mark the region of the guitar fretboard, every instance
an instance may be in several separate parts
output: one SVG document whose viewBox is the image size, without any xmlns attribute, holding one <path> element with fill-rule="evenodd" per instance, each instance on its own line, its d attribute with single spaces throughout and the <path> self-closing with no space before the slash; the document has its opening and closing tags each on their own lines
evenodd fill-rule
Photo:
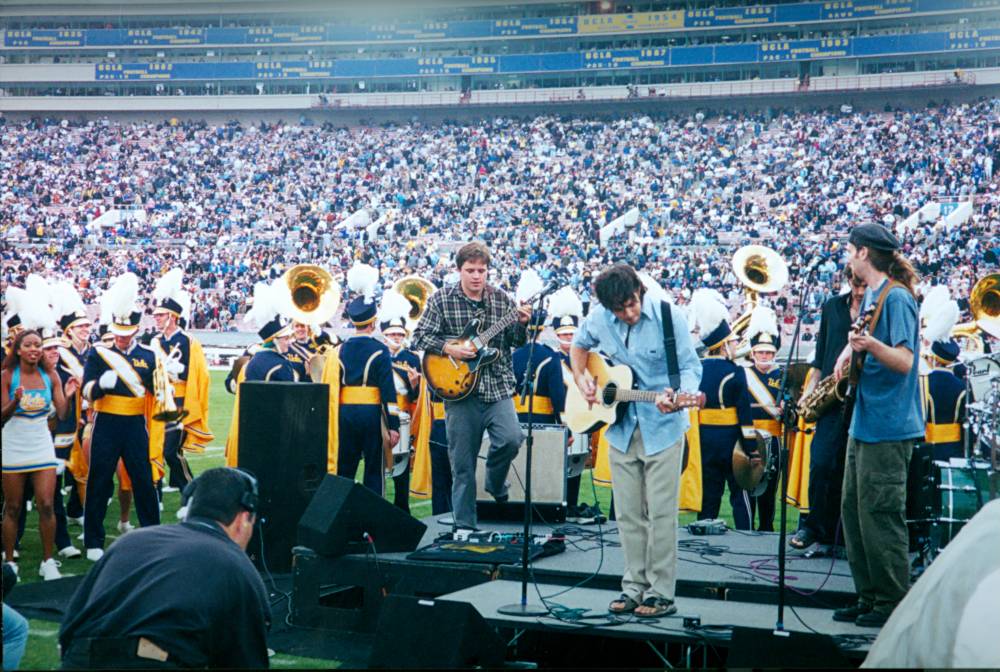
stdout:
<svg viewBox="0 0 1000 672">
<path fill-rule="evenodd" d="M 492 339 L 516 321 L 519 314 L 517 308 L 503 315 L 499 320 L 484 331 L 478 336 L 484 346 L 488 344 Z"/>
<path fill-rule="evenodd" d="M 618 401 L 630 402 L 634 401 L 641 402 L 651 402 L 655 403 L 661 393 L 656 391 L 625 389 L 619 389 L 615 391 L 615 400 Z"/>
</svg>

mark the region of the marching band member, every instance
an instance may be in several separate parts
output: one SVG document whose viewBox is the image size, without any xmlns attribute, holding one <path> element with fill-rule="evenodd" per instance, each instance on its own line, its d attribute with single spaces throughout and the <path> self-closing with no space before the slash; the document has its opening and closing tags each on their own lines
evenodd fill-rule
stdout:
<svg viewBox="0 0 1000 672">
<path fill-rule="evenodd" d="M 386 345 L 373 338 L 377 314 L 374 294 L 378 280 L 378 270 L 368 264 L 356 263 L 347 273 L 348 288 L 357 295 L 348 305 L 347 312 L 355 330 L 355 335 L 346 340 L 338 349 L 340 373 L 337 474 L 350 479 L 354 478 L 361 460 L 365 463 L 363 481 L 365 486 L 382 495 L 384 482 L 383 422 L 388 433 L 388 445 L 395 446 L 399 439 L 399 414 L 392 365 L 392 357 Z"/>
<path fill-rule="evenodd" d="M 958 359 L 960 348 L 950 335 L 959 318 L 959 309 L 956 301 L 950 298 L 948 287 L 939 285 L 929 291 L 920 308 L 920 317 L 923 328 L 924 357 L 931 370 L 920 379 L 926 422 L 926 442 L 933 445 L 933 459 L 943 461 L 964 456 L 962 425 L 965 415 L 965 384 L 954 372 L 953 368 Z"/>
<path fill-rule="evenodd" d="M 732 454 L 738 442 L 748 456 L 756 452 L 752 413 L 745 369 L 732 362 L 732 343 L 736 340 L 728 322 L 728 309 L 718 291 L 698 288 L 692 295 L 691 308 L 699 335 L 709 354 L 702 360 L 703 372 L 699 390 L 705 394 L 705 406 L 699 413 L 703 482 L 703 503 L 698 519 L 713 519 L 718 517 L 723 492 L 728 482 L 735 527 L 740 530 L 750 530 L 751 513 L 748 493 L 737 486 L 732 469 Z"/>
<path fill-rule="evenodd" d="M 233 384 L 235 396 L 230 428 L 226 443 L 226 466 L 238 467 L 240 385 L 248 381 L 279 382 L 299 382 L 298 373 L 286 357 L 292 337 L 291 321 L 279 314 L 282 303 L 280 296 L 281 288 L 258 281 L 254 287 L 253 304 L 243 320 L 257 326 L 261 342 L 259 348 L 238 374 Z"/>
<path fill-rule="evenodd" d="M 308 363 L 311 356 L 319 353 L 324 346 L 333 346 L 335 341 L 318 325 L 308 324 L 294 319 L 292 323 L 293 331 L 293 339 L 286 357 L 299 374 L 299 379 L 303 381 L 311 380 L 308 370 Z"/>
<path fill-rule="evenodd" d="M 412 305 L 404 296 L 393 290 L 388 290 L 383 295 L 379 315 L 379 327 L 391 355 L 397 402 L 400 414 L 407 413 L 411 422 L 411 439 L 416 439 L 418 432 L 414 431 L 417 405 L 422 390 L 421 381 L 421 362 L 417 354 L 405 346 L 405 340 L 410 335 L 406 320 Z M 409 513 L 410 474 L 412 464 L 409 460 L 406 469 L 394 478 L 394 504 L 399 508 Z"/>
<path fill-rule="evenodd" d="M 215 438 L 207 424 L 209 379 L 207 361 L 200 343 L 182 329 L 179 323 L 190 306 L 190 295 L 182 289 L 182 270 L 173 268 L 157 281 L 153 293 L 154 301 L 153 315 L 159 335 L 152 340 L 154 352 L 158 349 L 174 372 L 173 392 L 177 408 L 187 411 L 185 418 L 165 424 L 160 437 L 161 425 L 153 425 L 150 440 L 155 445 L 162 444 L 164 457 L 169 467 L 169 486 L 165 491 L 183 489 L 193 478 L 184 452 L 204 452 L 204 447 Z"/>
<path fill-rule="evenodd" d="M 83 302 L 76 288 L 68 282 L 62 281 L 52 285 L 53 308 L 58 316 L 58 323 L 65 341 L 59 349 L 58 373 L 64 384 L 72 377 L 83 379 L 84 366 L 91 350 L 90 337 L 92 326 Z M 57 456 L 66 461 L 66 470 L 63 476 L 66 484 L 71 488 L 69 501 L 65 510 L 67 517 L 82 524 L 83 508 L 83 498 L 89 461 L 82 453 L 82 431 L 87 422 L 89 408 L 82 399 L 80 394 L 68 398 L 70 411 L 66 419 L 57 423 L 55 441 Z M 77 557 L 71 554 L 63 557 Z"/>
<path fill-rule="evenodd" d="M 39 567 L 39 576 L 46 580 L 61 579 L 58 562 L 53 557 L 56 528 L 54 501 L 58 462 L 47 418 L 53 410 L 59 418 L 65 417 L 68 409 L 63 386 L 57 377 L 55 356 L 45 357 L 43 331 L 49 330 L 50 349 L 58 344 L 52 341 L 56 320 L 48 303 L 47 284 L 38 276 L 29 276 L 23 303 L 18 306 L 21 328 L 11 344 L 11 350 L 4 362 L 0 385 L 3 424 L 2 449 L 3 493 L 4 497 L 3 542 L 5 560 L 13 565 L 19 520 L 24 509 L 24 494 L 27 481 L 31 481 L 37 506 L 42 547 L 42 561 Z M 73 378 L 64 390 L 70 394 L 75 393 L 80 381 Z"/>
<path fill-rule="evenodd" d="M 153 351 L 134 342 L 134 335 L 138 331 L 141 314 L 136 305 L 139 290 L 137 277 L 131 273 L 126 273 L 114 280 L 104 297 L 112 313 L 113 321 L 109 330 L 114 336 L 114 347 L 96 346 L 89 356 L 84 369 L 83 397 L 94 407 L 96 414 L 92 439 L 85 511 L 85 542 L 88 560 L 98 561 L 102 556 L 105 538 L 104 521 L 108 502 L 113 490 L 112 480 L 118 460 L 122 459 L 132 484 L 133 496 L 140 524 L 144 526 L 159 524 L 159 508 L 154 484 L 153 467 L 162 475 L 162 465 L 151 459 L 147 419 L 147 397 L 151 400 L 156 357 Z"/>
<path fill-rule="evenodd" d="M 752 400 L 751 408 L 754 428 L 769 432 L 771 454 L 777 454 L 782 440 L 781 410 L 779 396 L 781 392 L 782 371 L 775 361 L 777 352 L 780 348 L 780 336 L 775 312 L 767 306 L 758 305 L 751 314 L 747 334 L 750 343 L 753 365 L 746 370 L 746 380 Z M 764 493 L 751 499 L 751 527 L 755 515 L 759 513 L 758 531 L 773 532 L 778 479 L 771 478 Z"/>
</svg>

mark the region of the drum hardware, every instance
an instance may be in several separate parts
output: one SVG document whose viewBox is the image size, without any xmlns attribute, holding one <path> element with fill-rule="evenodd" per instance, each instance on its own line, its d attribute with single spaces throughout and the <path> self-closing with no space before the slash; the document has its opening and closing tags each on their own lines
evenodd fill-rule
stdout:
<svg viewBox="0 0 1000 672">
<path fill-rule="evenodd" d="M 410 414 L 404 411 L 399 411 L 399 418 L 400 425 L 399 432 L 399 441 L 392 449 L 392 464 L 387 464 L 386 467 L 390 477 L 395 478 L 403 474 L 409 466 L 411 454 L 410 442 L 411 434 L 411 418 Z"/>
</svg>

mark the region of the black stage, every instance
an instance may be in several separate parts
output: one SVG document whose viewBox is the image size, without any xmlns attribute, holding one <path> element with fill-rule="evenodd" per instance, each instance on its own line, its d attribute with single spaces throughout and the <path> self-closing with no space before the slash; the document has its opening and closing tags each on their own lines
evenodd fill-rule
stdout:
<svg viewBox="0 0 1000 672">
<path fill-rule="evenodd" d="M 324 558 L 301 546 L 295 549 L 292 575 L 263 576 L 272 598 L 273 625 L 268 645 L 280 653 L 339 661 L 343 667 L 364 667 L 371 651 L 383 601 L 390 595 L 469 603 L 508 643 L 508 659 L 560 666 L 588 667 L 613 665 L 633 657 L 625 666 L 652 665 L 716 666 L 728 664 L 740 641 L 733 628 L 753 628 L 765 638 L 776 625 L 778 534 L 729 532 L 721 536 L 697 536 L 680 529 L 676 616 L 659 620 L 608 617 L 606 607 L 619 594 L 623 559 L 614 522 L 602 525 L 535 524 L 536 536 L 558 530 L 566 536 L 566 551 L 533 561 L 528 601 L 551 608 L 548 616 L 524 618 L 499 615 L 497 607 L 520 600 L 520 564 L 415 561 L 407 559 L 408 553 L 379 553 L 376 547 L 367 553 Z M 856 664 L 864 655 L 878 631 L 832 621 L 832 609 L 852 602 L 853 586 L 846 560 L 806 558 L 789 553 L 784 628 L 793 633 L 814 632 L 829 636 L 842 654 Z M 18 586 L 8 603 L 32 617 L 58 621 L 80 577 Z M 421 548 L 451 529 L 431 516 Z M 481 521 L 484 531 L 519 532 L 521 524 Z M 761 650 L 753 666 L 774 666 L 779 661 Z M 698 616 L 698 627 L 684 626 L 684 617 Z"/>
</svg>

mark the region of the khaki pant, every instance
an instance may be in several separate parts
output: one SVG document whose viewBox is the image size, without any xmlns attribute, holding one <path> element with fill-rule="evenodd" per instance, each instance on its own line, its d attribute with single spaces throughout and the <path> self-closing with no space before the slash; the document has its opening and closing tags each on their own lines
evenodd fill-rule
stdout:
<svg viewBox="0 0 1000 672">
<path fill-rule="evenodd" d="M 905 515 L 906 483 L 914 440 L 876 443 L 863 443 L 850 437 L 848 441 L 843 487 L 842 522 L 849 564 L 860 601 L 882 614 L 889 614 L 905 595 L 909 587 L 908 534 Z"/>
<path fill-rule="evenodd" d="M 646 456 L 640 428 L 636 427 L 626 454 L 610 446 L 609 453 L 618 529 L 624 553 L 625 570 L 622 582 L 622 592 L 638 602 L 651 596 L 673 600 L 675 596 L 677 553 L 677 522 L 682 440 L 653 456 Z"/>
</svg>

